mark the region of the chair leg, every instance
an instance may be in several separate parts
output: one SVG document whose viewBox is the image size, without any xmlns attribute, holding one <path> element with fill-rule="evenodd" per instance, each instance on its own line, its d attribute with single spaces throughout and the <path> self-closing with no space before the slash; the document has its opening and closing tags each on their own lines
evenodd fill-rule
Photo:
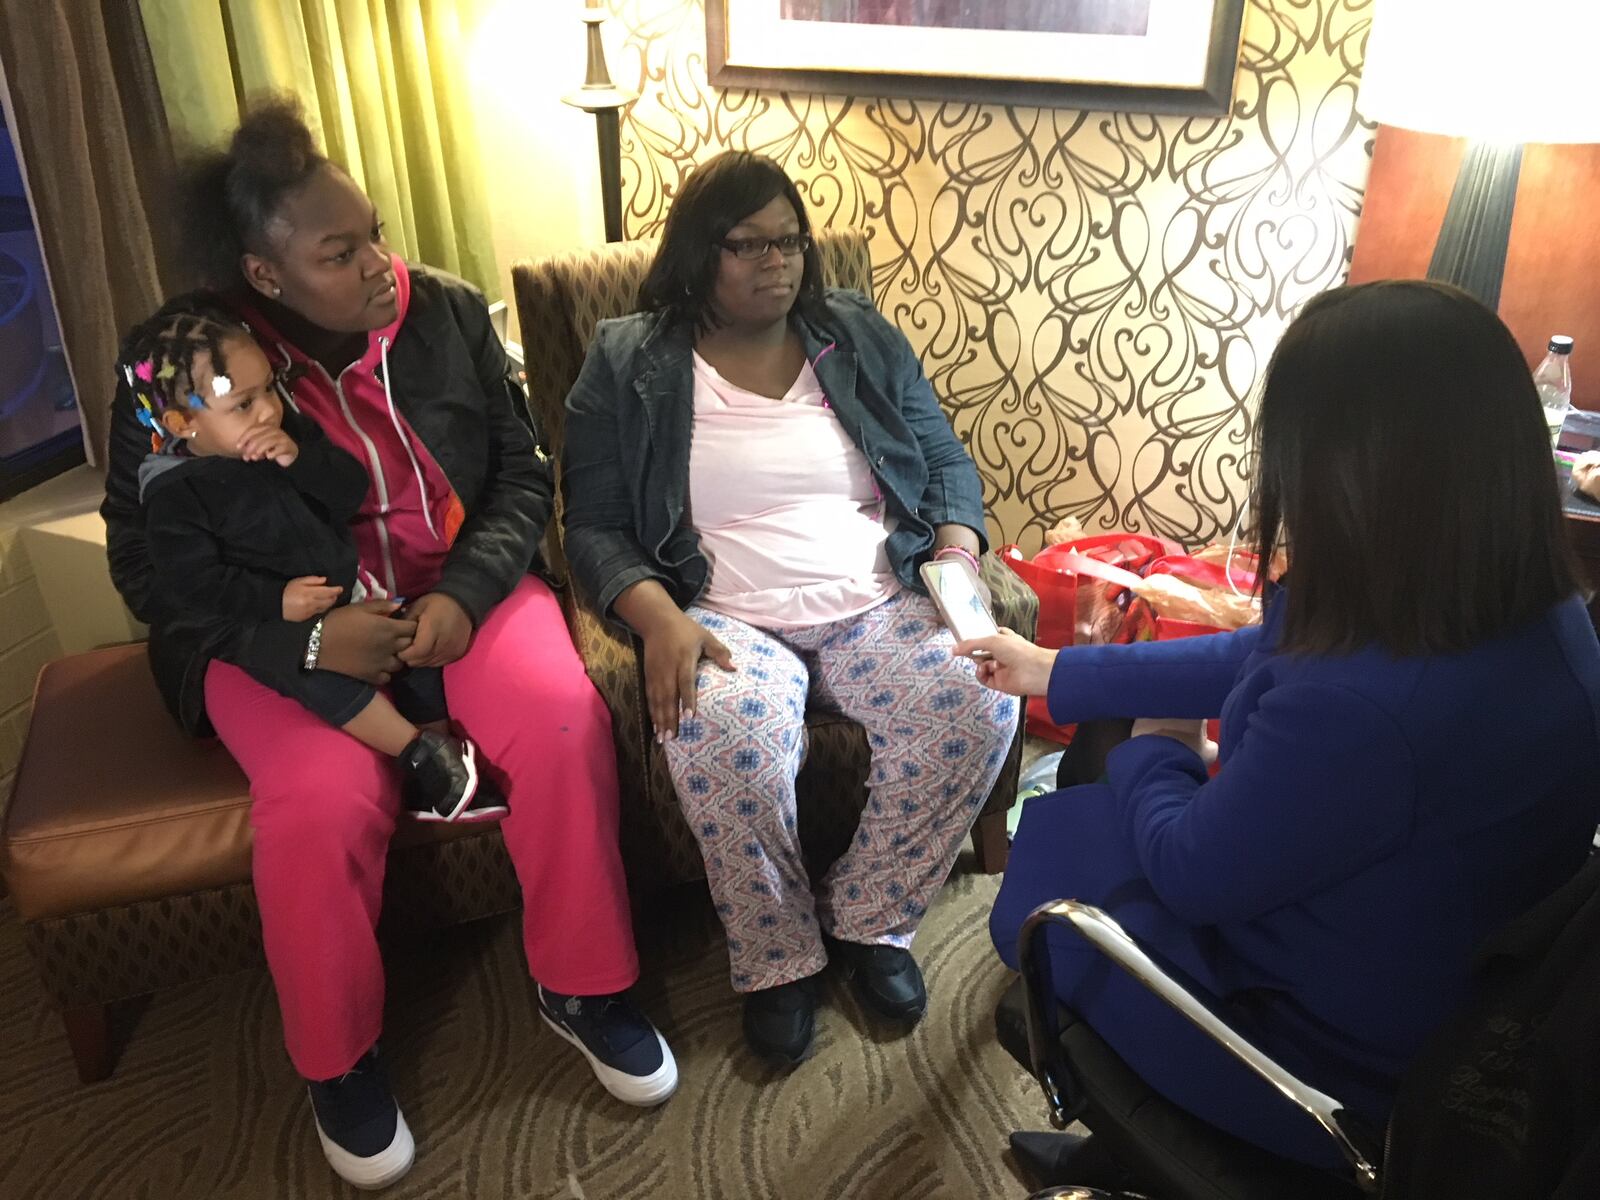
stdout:
<svg viewBox="0 0 1600 1200">
<path fill-rule="evenodd" d="M 69 1045 L 81 1082 L 86 1084 L 104 1080 L 111 1075 L 113 1067 L 109 1005 L 91 1005 L 62 1011 L 61 1016 Z"/>
<path fill-rule="evenodd" d="M 1007 811 L 1001 810 L 981 815 L 971 831 L 979 871 L 988 874 L 1003 873 L 1009 856 L 1010 842 L 1006 829 Z"/>
</svg>

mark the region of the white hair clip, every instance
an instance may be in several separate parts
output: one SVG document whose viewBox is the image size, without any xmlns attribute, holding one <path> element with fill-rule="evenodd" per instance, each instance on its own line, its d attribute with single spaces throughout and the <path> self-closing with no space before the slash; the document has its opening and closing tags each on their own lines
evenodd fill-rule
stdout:
<svg viewBox="0 0 1600 1200">
<path fill-rule="evenodd" d="M 212 376 L 211 389 L 214 395 L 218 397 L 226 396 L 232 389 L 231 379 L 227 376 L 221 374 Z"/>
</svg>

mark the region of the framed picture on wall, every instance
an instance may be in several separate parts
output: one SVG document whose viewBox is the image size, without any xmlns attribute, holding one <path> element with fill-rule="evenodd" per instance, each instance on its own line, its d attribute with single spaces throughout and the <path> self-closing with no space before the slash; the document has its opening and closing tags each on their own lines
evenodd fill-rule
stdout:
<svg viewBox="0 0 1600 1200">
<path fill-rule="evenodd" d="M 710 82 L 717 87 L 962 100 L 1049 107 L 1222 115 L 1230 109 L 1246 0 L 705 0 Z"/>
</svg>

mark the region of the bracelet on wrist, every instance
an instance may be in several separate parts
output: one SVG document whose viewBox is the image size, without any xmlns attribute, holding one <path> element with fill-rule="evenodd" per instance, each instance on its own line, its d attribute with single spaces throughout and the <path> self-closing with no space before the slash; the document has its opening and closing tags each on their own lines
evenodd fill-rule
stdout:
<svg viewBox="0 0 1600 1200">
<path fill-rule="evenodd" d="M 952 555 L 958 555 L 965 559 L 971 566 L 975 573 L 981 574 L 981 564 L 977 555 L 964 547 L 956 545 L 949 545 L 935 550 L 933 557 L 937 559 Z"/>
<path fill-rule="evenodd" d="M 319 616 L 312 625 L 303 660 L 302 669 L 306 671 L 313 671 L 317 669 L 324 623 L 324 618 Z"/>
</svg>

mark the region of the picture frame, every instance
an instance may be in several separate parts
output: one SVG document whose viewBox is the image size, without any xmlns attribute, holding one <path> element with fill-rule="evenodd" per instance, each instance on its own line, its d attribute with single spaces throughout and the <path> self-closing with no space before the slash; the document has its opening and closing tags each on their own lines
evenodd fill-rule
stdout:
<svg viewBox="0 0 1600 1200">
<path fill-rule="evenodd" d="M 1230 112 L 1247 0 L 705 0 L 709 80 L 717 88 L 962 101 L 1059 108 L 1223 116 Z"/>
</svg>

